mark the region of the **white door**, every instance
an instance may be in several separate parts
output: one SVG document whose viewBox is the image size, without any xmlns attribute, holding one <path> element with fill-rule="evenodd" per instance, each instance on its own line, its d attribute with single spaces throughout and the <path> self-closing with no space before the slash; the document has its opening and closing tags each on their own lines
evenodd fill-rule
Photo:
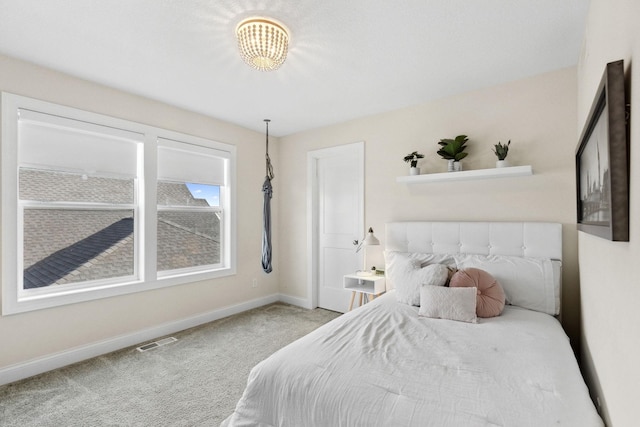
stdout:
<svg viewBox="0 0 640 427">
<path fill-rule="evenodd" d="M 353 274 L 361 264 L 361 254 L 356 254 L 353 241 L 362 238 L 364 231 L 363 221 L 364 179 L 364 143 L 356 143 L 310 152 L 310 167 L 312 171 L 312 212 L 313 248 L 311 252 L 312 264 L 312 291 L 317 297 L 317 306 L 328 309 L 341 312 L 347 311 L 351 292 L 343 290 L 343 275 Z"/>
</svg>

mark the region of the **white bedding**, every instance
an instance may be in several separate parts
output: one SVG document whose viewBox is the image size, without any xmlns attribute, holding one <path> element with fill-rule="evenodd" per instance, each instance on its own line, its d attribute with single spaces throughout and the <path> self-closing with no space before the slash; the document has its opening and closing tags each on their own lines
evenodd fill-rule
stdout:
<svg viewBox="0 0 640 427">
<path fill-rule="evenodd" d="M 418 308 L 398 303 L 392 291 L 359 309 L 347 313 L 279 351 L 251 370 L 246 389 L 234 412 L 222 426 L 450 426 L 603 426 L 590 399 L 567 338 L 558 321 L 549 315 L 508 305 L 500 317 L 480 320 L 475 324 L 418 317 Z"/>
</svg>

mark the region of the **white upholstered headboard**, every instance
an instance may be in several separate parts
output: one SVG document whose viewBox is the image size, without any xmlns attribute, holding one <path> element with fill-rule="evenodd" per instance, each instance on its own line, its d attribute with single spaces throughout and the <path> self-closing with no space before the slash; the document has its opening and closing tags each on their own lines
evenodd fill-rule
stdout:
<svg viewBox="0 0 640 427">
<path fill-rule="evenodd" d="M 545 258 L 562 261 L 562 228 L 560 223 L 538 222 L 448 222 L 413 221 L 409 222 L 392 222 L 386 224 L 385 250 L 390 251 L 427 253 L 447 253 L 452 254 L 461 253 L 485 255 L 501 255 L 525 257 Z"/>
<path fill-rule="evenodd" d="M 499 280 L 505 291 L 508 303 L 553 315 L 560 314 L 560 302 L 562 247 L 562 226 L 558 223 L 536 222 L 415 222 L 394 222 L 386 224 L 385 251 L 389 253 L 438 254 L 453 255 L 457 268 L 472 266 L 486 270 Z M 521 257 L 524 264 L 508 261 L 507 265 L 518 265 L 517 271 L 510 272 L 499 267 L 504 257 Z M 470 263 L 456 259 L 459 254 L 464 254 L 463 259 L 469 255 L 475 259 L 480 255 L 480 263 Z M 531 263 L 542 263 L 532 270 L 524 270 L 524 265 Z M 393 289 L 396 285 L 387 280 L 387 286 Z M 386 269 L 391 270 L 393 263 L 386 265 Z"/>
</svg>

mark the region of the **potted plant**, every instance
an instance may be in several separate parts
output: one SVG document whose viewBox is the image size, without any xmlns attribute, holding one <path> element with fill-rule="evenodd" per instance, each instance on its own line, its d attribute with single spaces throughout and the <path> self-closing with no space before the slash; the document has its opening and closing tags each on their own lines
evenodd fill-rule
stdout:
<svg viewBox="0 0 640 427">
<path fill-rule="evenodd" d="M 500 142 L 494 145 L 494 151 L 493 149 L 494 154 L 498 157 L 498 161 L 496 163 L 497 168 L 505 167 L 509 166 L 506 160 L 505 160 L 508 154 L 509 147 L 510 143 L 510 139 L 507 144 L 503 144 Z"/>
<path fill-rule="evenodd" d="M 437 143 L 441 146 L 437 152 L 442 158 L 449 161 L 448 168 L 448 172 L 462 170 L 461 164 L 459 162 L 469 154 L 464 152 L 466 143 L 469 141 L 466 135 L 459 135 L 452 139 L 442 139 Z"/>
<path fill-rule="evenodd" d="M 420 168 L 417 167 L 417 164 L 418 160 L 424 158 L 424 155 L 419 153 L 415 151 L 403 157 L 404 162 L 410 163 L 410 175 L 419 175 L 420 173 Z"/>
</svg>

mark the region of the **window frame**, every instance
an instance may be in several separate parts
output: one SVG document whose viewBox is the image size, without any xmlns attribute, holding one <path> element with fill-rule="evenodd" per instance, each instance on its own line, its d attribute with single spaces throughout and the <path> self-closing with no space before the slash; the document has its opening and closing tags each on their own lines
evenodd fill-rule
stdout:
<svg viewBox="0 0 640 427">
<path fill-rule="evenodd" d="M 6 315 L 156 289 L 199 281 L 220 278 L 236 274 L 236 149 L 234 145 L 172 131 L 13 94 L 2 92 L 2 138 L 1 142 L 2 214 L 2 316 Z M 18 112 L 21 108 L 106 127 L 125 130 L 143 135 L 138 152 L 139 158 L 138 176 L 134 181 L 137 190 L 133 208 L 136 219 L 134 223 L 134 275 L 65 285 L 60 289 L 45 291 L 41 288 L 34 292 L 26 292 L 17 285 L 23 281 L 17 279 L 23 272 L 22 265 L 23 211 L 26 204 L 19 200 L 18 185 Z M 224 219 L 221 232 L 221 264 L 215 268 L 175 270 L 168 270 L 173 274 L 158 274 L 157 269 L 157 189 L 158 147 L 160 139 L 167 139 L 194 147 L 196 151 L 210 151 L 225 160 L 224 185 L 220 187 L 220 210 Z M 83 204 L 50 202 L 37 203 L 27 202 L 27 206 L 45 209 L 55 207 L 79 207 Z"/>
<path fill-rule="evenodd" d="M 156 204 L 157 212 L 175 212 L 179 211 L 186 212 L 210 212 L 219 213 L 222 218 L 221 230 L 224 230 L 227 221 L 224 206 L 226 203 L 225 194 L 228 193 L 224 185 L 219 185 L 219 205 L 203 207 L 198 206 L 164 205 Z M 225 264 L 224 259 L 224 251 L 221 251 L 221 261 L 215 264 L 187 267 L 178 269 L 164 270 L 156 270 L 159 278 L 166 279 L 182 275 L 196 273 L 205 269 L 216 269 Z M 172 149 L 184 150 L 210 157 L 214 154 L 211 149 L 205 149 L 201 146 L 195 146 L 188 143 L 166 138 L 158 138 L 156 142 L 158 147 L 164 147 Z M 220 246 L 223 249 L 226 242 L 226 233 L 221 232 L 220 239 L 221 239 Z M 157 177 L 156 184 L 160 181 L 167 182 L 166 180 Z M 220 155 L 213 157 L 224 158 L 224 153 L 217 153 Z M 186 184 L 186 181 L 172 181 Z M 223 162 L 227 164 L 227 158 Z"/>
</svg>

